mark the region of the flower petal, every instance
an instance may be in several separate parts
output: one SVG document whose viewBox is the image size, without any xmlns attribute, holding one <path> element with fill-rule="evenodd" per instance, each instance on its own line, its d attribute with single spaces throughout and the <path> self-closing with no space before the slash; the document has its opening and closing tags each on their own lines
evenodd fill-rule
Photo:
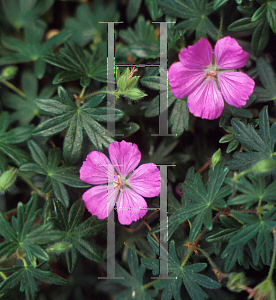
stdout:
<svg viewBox="0 0 276 300">
<path fill-rule="evenodd" d="M 247 74 L 240 72 L 222 72 L 218 74 L 218 79 L 222 94 L 225 100 L 228 104 L 232 106 L 239 107 L 244 106 L 249 98 L 249 97 L 253 92 L 255 84 L 254 80 L 250 78 Z"/>
<path fill-rule="evenodd" d="M 223 110 L 224 106 L 224 102 L 221 93 L 218 88 L 217 83 L 212 79 L 206 79 L 188 98 L 188 106 L 189 110 L 194 116 L 212 120 L 219 117 Z"/>
<path fill-rule="evenodd" d="M 192 46 L 185 48 L 179 53 L 179 57 L 180 61 L 185 68 L 196 69 L 194 68 L 201 69 L 205 68 L 208 66 L 212 63 L 212 54 L 213 52 L 212 47 L 208 40 L 206 38 L 202 37 L 197 43 Z"/>
<path fill-rule="evenodd" d="M 82 167 L 80 169 L 80 179 L 85 182 L 91 184 L 101 184 L 108 183 L 108 177 L 113 183 L 114 173 L 114 168 L 111 163 L 109 159 L 103 153 L 96 151 L 92 151 L 87 155 L 86 159 L 83 163 Z"/>
<path fill-rule="evenodd" d="M 249 55 L 250 54 L 245 51 L 242 48 L 235 39 L 228 36 L 217 41 L 217 42 L 214 48 L 215 60 L 215 62 L 218 67 L 222 69 L 236 69 L 244 67 L 246 64 Z"/>
<path fill-rule="evenodd" d="M 173 94 L 176 98 L 183 98 L 193 92 L 199 85 L 203 80 L 205 75 L 205 71 L 204 70 L 196 69 L 195 70 L 184 68 L 181 62 L 177 62 L 173 64 L 169 67 L 168 73 L 169 83 L 171 86 L 171 90 Z"/>
<path fill-rule="evenodd" d="M 145 197 L 154 197 L 159 195 L 160 193 L 161 184 L 160 182 L 161 178 L 160 175 L 160 171 L 155 164 L 151 163 L 147 163 L 140 166 L 135 170 L 129 178 L 127 182 L 132 189 L 139 194 Z"/>
<path fill-rule="evenodd" d="M 120 142 L 114 142 L 110 144 L 108 149 L 110 158 L 112 163 L 121 176 L 126 176 L 137 167 L 141 159 L 141 153 L 138 148 L 136 144 L 133 144 L 129 142 L 125 142 L 124 140 Z"/>
<path fill-rule="evenodd" d="M 116 207 L 117 207 L 118 218 L 119 222 L 123 225 L 128 225 L 132 223 L 134 221 L 136 221 L 140 219 L 146 214 L 148 210 L 147 207 L 147 203 L 144 198 L 135 192 L 127 188 L 124 188 L 120 194 L 117 203 Z"/>
<path fill-rule="evenodd" d="M 91 188 L 84 193 L 82 197 L 86 207 L 91 214 L 96 216 L 100 219 L 104 219 L 108 217 L 114 206 L 119 190 L 112 185 L 99 185 L 101 186 L 96 186 Z"/>
</svg>

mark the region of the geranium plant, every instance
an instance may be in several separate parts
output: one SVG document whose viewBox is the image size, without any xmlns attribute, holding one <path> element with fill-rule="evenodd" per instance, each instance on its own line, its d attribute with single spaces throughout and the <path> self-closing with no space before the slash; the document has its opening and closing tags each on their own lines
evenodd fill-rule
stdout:
<svg viewBox="0 0 276 300">
<path fill-rule="evenodd" d="M 59 0 L 0 0 L 0 102 L 0 299 L 44 299 L 171 300 L 236 299 L 275 300 L 276 222 L 276 129 L 275 108 L 276 94 L 275 63 L 276 1 L 221 0 Z"/>
</svg>

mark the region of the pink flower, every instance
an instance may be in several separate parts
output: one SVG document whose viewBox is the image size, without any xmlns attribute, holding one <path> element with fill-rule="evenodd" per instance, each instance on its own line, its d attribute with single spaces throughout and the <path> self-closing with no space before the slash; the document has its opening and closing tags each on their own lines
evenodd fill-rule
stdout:
<svg viewBox="0 0 276 300">
<path fill-rule="evenodd" d="M 194 116 L 212 120 L 220 116 L 224 107 L 224 100 L 231 106 L 239 107 L 244 106 L 252 93 L 254 89 L 255 83 L 249 76 L 244 73 L 232 70 L 244 67 L 247 61 L 249 54 L 241 48 L 235 39 L 228 36 L 217 41 L 214 50 L 214 58 L 211 45 L 205 38 L 201 38 L 197 43 L 182 50 L 179 54 L 180 61 L 171 65 L 168 72 L 168 76 L 172 92 L 175 97 L 180 98 L 188 96 L 188 104 L 189 110 Z"/>
<path fill-rule="evenodd" d="M 124 225 L 128 225 L 144 216 L 148 212 L 147 203 L 143 197 L 154 197 L 160 195 L 160 172 L 156 165 L 152 163 L 143 164 L 134 170 L 138 165 L 141 159 L 141 153 L 136 145 L 125 141 L 117 142 L 115 141 L 109 145 L 108 151 L 109 151 L 110 160 L 102 153 L 97 151 L 93 151 L 89 153 L 80 170 L 80 179 L 85 182 L 91 184 L 96 185 L 85 192 L 82 197 L 88 210 L 92 215 L 96 215 L 100 219 L 104 219 L 108 217 L 114 206 L 117 199 L 116 204 L 119 222 Z"/>
</svg>

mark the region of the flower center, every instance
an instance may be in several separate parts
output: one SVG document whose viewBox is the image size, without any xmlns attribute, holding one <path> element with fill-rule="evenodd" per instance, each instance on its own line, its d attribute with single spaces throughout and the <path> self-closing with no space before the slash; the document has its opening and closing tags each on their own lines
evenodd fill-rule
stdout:
<svg viewBox="0 0 276 300">
<path fill-rule="evenodd" d="M 117 180 L 114 180 L 114 187 L 120 189 L 118 190 L 122 191 L 122 186 L 126 185 L 125 184 L 121 179 L 120 175 L 117 175 L 118 179 L 117 177 Z"/>
<path fill-rule="evenodd" d="M 217 80 L 216 75 L 217 75 L 217 71 L 215 66 L 212 66 L 206 69 L 206 73 L 205 77 L 209 79 L 209 81 L 212 79 Z"/>
</svg>

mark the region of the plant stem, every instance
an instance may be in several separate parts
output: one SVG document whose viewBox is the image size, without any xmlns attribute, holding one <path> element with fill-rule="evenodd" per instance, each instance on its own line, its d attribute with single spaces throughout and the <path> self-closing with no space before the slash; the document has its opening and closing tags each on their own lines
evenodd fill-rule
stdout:
<svg viewBox="0 0 276 300">
<path fill-rule="evenodd" d="M 186 255 L 185 255 L 183 260 L 181 264 L 181 267 L 185 266 L 185 265 L 193 251 L 193 248 L 191 247 L 189 247 L 187 253 L 186 251 Z"/>
<path fill-rule="evenodd" d="M 104 94 L 107 93 L 105 94 L 111 93 L 109 94 L 114 94 L 114 92 L 104 91 L 99 91 L 92 93 L 81 98 L 86 99 L 99 94 Z"/>
<path fill-rule="evenodd" d="M 124 245 L 126 245 L 126 246 L 134 251 L 140 255 L 141 257 L 146 258 L 146 255 L 145 255 L 131 245 L 125 242 L 124 241 Z"/>
<path fill-rule="evenodd" d="M 213 268 L 218 270 L 217 266 L 215 264 L 211 259 L 207 252 L 199 247 L 196 247 L 197 250 L 203 253 L 205 257 L 206 257 L 210 264 Z"/>
<path fill-rule="evenodd" d="M 22 172 L 18 171 L 18 174 L 22 179 L 24 181 L 40 196 L 44 196 L 41 194 L 41 191 L 33 185 L 31 181 L 24 176 Z"/>
<path fill-rule="evenodd" d="M 273 231 L 272 229 L 274 240 L 273 254 L 272 256 L 270 268 L 269 273 L 267 277 L 268 280 L 271 280 L 273 274 L 275 262 L 276 256 L 276 227 L 274 227 Z"/>
<path fill-rule="evenodd" d="M 1 82 L 5 85 L 11 89 L 19 95 L 24 98 L 27 98 L 25 94 L 20 90 L 17 88 L 12 84 L 4 79 L 2 79 Z"/>
<path fill-rule="evenodd" d="M 86 88 L 87 87 L 83 87 L 81 92 L 79 96 L 79 98 L 82 98 L 85 92 Z"/>
<path fill-rule="evenodd" d="M 5 280 L 7 279 L 7 276 L 2 272 L 0 272 L 1 277 Z"/>
<path fill-rule="evenodd" d="M 223 9 L 221 9 L 220 25 L 218 36 L 218 40 L 219 40 L 222 32 L 223 20 Z"/>
<path fill-rule="evenodd" d="M 150 282 L 144 285 L 143 284 L 143 289 L 146 289 L 150 287 L 156 283 L 161 281 L 165 279 L 157 279 L 155 280 Z"/>
</svg>

